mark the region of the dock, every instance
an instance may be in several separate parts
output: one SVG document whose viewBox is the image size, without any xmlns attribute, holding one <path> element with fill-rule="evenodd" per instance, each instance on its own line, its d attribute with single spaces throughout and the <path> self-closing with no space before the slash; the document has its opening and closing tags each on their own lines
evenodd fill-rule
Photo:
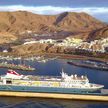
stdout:
<svg viewBox="0 0 108 108">
<path fill-rule="evenodd" d="M 35 71 L 35 68 L 28 66 L 24 65 L 20 65 L 19 63 L 19 65 L 8 63 L 0 63 L 0 68 L 5 68 L 18 70 L 29 71 Z"/>
<path fill-rule="evenodd" d="M 6 91 L 0 91 L 0 96 L 6 96 L 10 97 L 8 96 L 13 97 L 26 97 L 31 98 L 29 97 L 36 98 L 47 98 L 58 99 L 62 99 L 75 100 L 90 101 L 99 101 L 108 102 L 108 94 L 107 96 L 103 95 L 86 95 L 82 94 L 84 95 L 76 94 L 66 94 L 52 93 L 42 93 L 28 92 L 20 92 Z"/>
</svg>

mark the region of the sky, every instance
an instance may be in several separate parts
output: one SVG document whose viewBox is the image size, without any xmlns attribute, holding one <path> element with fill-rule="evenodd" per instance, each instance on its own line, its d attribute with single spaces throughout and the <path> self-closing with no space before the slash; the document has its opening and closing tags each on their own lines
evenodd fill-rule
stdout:
<svg viewBox="0 0 108 108">
<path fill-rule="evenodd" d="M 58 14 L 64 12 L 85 12 L 105 22 L 108 22 L 108 0 L 0 0 L 0 11 L 16 11 L 20 10 L 24 11 L 28 11 L 38 14 L 51 15 Z"/>
</svg>

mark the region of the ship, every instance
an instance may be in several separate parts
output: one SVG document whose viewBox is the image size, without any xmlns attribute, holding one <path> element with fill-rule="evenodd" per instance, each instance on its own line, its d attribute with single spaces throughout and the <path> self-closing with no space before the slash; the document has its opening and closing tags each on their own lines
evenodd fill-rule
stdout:
<svg viewBox="0 0 108 108">
<path fill-rule="evenodd" d="M 96 62 L 89 60 L 85 60 L 79 61 L 75 60 L 77 61 L 71 61 L 73 60 L 67 62 L 68 64 L 80 67 L 88 68 L 93 69 L 99 70 L 108 71 L 108 64 L 106 63 L 100 62 Z"/>
<path fill-rule="evenodd" d="M 86 77 L 88 76 L 80 76 L 80 77 L 75 74 L 76 75 L 69 75 L 62 70 L 61 75 L 62 76 L 42 76 L 26 75 L 22 75 L 13 70 L 8 70 L 6 74 L 0 76 L 0 91 L 6 91 L 23 92 L 27 92 L 44 93 L 52 93 L 71 94 L 76 93 L 80 94 L 85 93 L 92 93 L 100 90 L 105 86 L 98 84 L 90 83 L 88 78 Z"/>
</svg>

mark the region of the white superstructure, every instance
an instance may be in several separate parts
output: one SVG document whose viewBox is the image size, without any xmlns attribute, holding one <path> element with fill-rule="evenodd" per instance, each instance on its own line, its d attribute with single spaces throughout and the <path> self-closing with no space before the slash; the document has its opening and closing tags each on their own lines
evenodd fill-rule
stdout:
<svg viewBox="0 0 108 108">
<path fill-rule="evenodd" d="M 61 75 L 63 80 L 61 83 L 61 86 L 72 88 L 82 88 L 86 89 L 84 88 L 91 89 L 96 89 L 105 87 L 102 85 L 89 83 L 89 78 L 88 80 L 87 76 L 83 76 L 83 75 L 80 77 L 77 76 L 77 74 L 73 75 L 70 75 L 70 76 L 62 71 Z"/>
</svg>

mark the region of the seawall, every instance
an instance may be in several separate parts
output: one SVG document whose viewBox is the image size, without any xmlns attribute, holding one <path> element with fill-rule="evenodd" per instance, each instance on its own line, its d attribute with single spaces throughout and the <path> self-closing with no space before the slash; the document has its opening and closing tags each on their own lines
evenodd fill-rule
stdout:
<svg viewBox="0 0 108 108">
<path fill-rule="evenodd" d="M 19 97 L 33 97 L 48 98 L 62 99 L 77 100 L 92 101 L 104 101 L 108 102 L 108 96 L 93 95 L 86 95 L 72 94 L 64 94 L 50 93 L 40 93 L 26 92 L 12 92 L 8 91 L 10 92 L 6 91 L 0 91 L 0 96 L 4 96 Z"/>
</svg>

